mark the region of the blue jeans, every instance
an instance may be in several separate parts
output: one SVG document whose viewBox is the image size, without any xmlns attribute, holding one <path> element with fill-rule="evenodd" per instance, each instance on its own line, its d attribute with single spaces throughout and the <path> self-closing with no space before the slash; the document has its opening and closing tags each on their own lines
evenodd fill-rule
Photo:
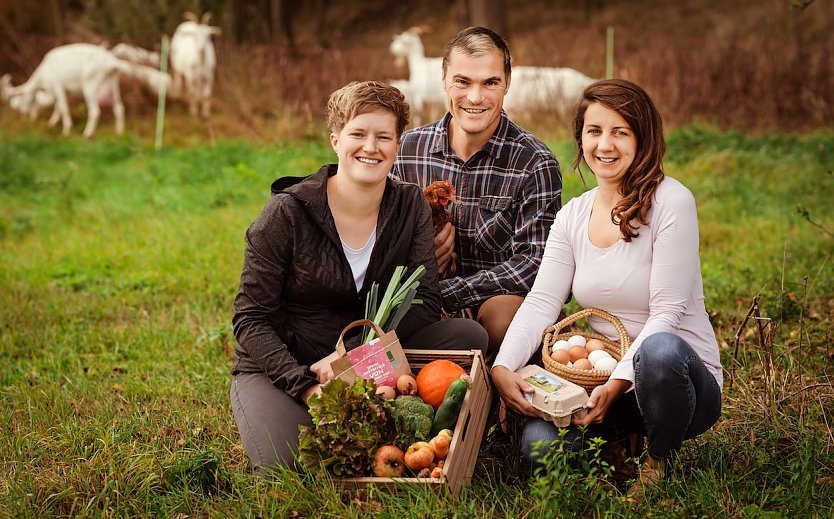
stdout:
<svg viewBox="0 0 834 519">
<path fill-rule="evenodd" d="M 581 450 L 585 438 L 599 436 L 610 442 L 634 432 L 648 436 L 648 453 L 656 459 L 669 459 L 680 447 L 683 440 L 695 437 L 706 431 L 718 420 L 721 410 L 721 390 L 715 379 L 693 349 L 677 335 L 663 332 L 652 335 L 645 339 L 634 357 L 635 382 L 633 391 L 627 392 L 612 404 L 602 423 L 588 426 L 583 433 L 578 426 L 569 425 L 565 435 L 560 435 L 557 427 L 550 422 L 536 418 L 528 418 L 523 429 L 521 447 L 523 456 L 534 465 L 538 465 L 554 441 L 566 441 L 566 449 Z M 537 442 L 543 442 L 538 449 Z"/>
</svg>

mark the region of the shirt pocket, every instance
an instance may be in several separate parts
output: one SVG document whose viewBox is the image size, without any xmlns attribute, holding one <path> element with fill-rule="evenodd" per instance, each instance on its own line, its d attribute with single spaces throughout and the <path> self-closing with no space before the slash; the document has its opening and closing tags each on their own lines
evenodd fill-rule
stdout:
<svg viewBox="0 0 834 519">
<path fill-rule="evenodd" d="M 511 197 L 487 195 L 480 198 L 476 218 L 477 234 L 475 240 L 477 247 L 492 252 L 503 252 L 510 248 L 513 234 L 513 201 Z"/>
</svg>

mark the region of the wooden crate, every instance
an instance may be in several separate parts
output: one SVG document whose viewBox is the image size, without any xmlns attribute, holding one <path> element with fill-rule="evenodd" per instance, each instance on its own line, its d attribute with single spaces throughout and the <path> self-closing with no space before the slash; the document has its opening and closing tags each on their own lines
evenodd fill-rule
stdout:
<svg viewBox="0 0 834 519">
<path fill-rule="evenodd" d="M 469 370 L 472 383 L 466 394 L 454 431 L 452 442 L 440 478 L 389 478 L 375 477 L 333 478 L 334 483 L 345 489 L 362 488 L 372 485 L 396 492 L 405 490 L 407 485 L 422 485 L 439 492 L 448 492 L 454 496 L 458 495 L 463 485 L 470 483 L 478 454 L 493 396 L 493 389 L 490 382 L 487 368 L 480 350 L 421 350 L 405 349 L 404 351 L 414 373 L 431 361 L 439 359 L 445 359 L 456 363 Z"/>
</svg>

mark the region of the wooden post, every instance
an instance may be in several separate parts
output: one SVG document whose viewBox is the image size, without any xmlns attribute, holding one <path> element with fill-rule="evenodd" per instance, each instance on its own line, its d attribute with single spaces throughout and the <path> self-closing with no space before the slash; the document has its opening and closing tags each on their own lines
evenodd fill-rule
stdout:
<svg viewBox="0 0 834 519">
<path fill-rule="evenodd" d="M 613 77 L 614 55 L 613 57 L 614 47 L 614 28 L 610 24 L 607 28 L 607 35 L 606 58 L 606 64 L 605 79 L 610 79 Z"/>
<path fill-rule="evenodd" d="M 159 151 L 162 146 L 164 123 L 165 108 L 166 88 L 166 82 L 161 79 L 159 87 L 155 142 L 155 150 Z M 161 78 L 165 78 L 167 71 L 167 59 L 169 40 L 167 35 L 163 35 L 162 40 L 160 58 L 160 66 Z"/>
</svg>

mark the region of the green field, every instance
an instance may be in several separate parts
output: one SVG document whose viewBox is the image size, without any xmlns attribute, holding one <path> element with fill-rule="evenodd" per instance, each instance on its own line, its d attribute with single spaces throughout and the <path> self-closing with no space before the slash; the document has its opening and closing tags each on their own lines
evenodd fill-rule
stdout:
<svg viewBox="0 0 834 519">
<path fill-rule="evenodd" d="M 554 456 L 551 472 L 541 479 L 527 479 L 518 466 L 485 452 L 478 461 L 473 482 L 457 501 L 416 491 L 399 497 L 378 493 L 342 497 L 326 483 L 288 472 L 269 482 L 254 478 L 239 441 L 227 397 L 234 340 L 229 323 L 243 255 L 243 233 L 268 198 L 270 184 L 277 176 L 307 174 L 335 158 L 325 143 L 285 142 L 262 145 L 232 140 L 157 152 L 131 137 L 115 138 L 103 131 L 93 142 L 0 131 L 0 419 L 0 516 L 255 517 L 317 516 L 448 517 L 660 516 L 705 517 L 828 517 L 834 504 L 833 363 L 834 282 L 831 254 L 834 242 L 834 133 L 821 131 L 801 136 L 767 134 L 753 137 L 693 125 L 670 132 L 666 171 L 692 189 L 699 206 L 702 268 L 708 309 L 717 329 L 727 376 L 723 419 L 713 430 L 684 446 L 673 481 L 663 482 L 636 510 L 598 466 L 574 466 L 566 455 Z M 562 141 L 549 143 L 565 169 L 565 201 L 584 189 L 571 170 L 572 144 Z M 761 339 L 752 320 L 739 328 L 755 296 L 760 293 Z"/>
</svg>

